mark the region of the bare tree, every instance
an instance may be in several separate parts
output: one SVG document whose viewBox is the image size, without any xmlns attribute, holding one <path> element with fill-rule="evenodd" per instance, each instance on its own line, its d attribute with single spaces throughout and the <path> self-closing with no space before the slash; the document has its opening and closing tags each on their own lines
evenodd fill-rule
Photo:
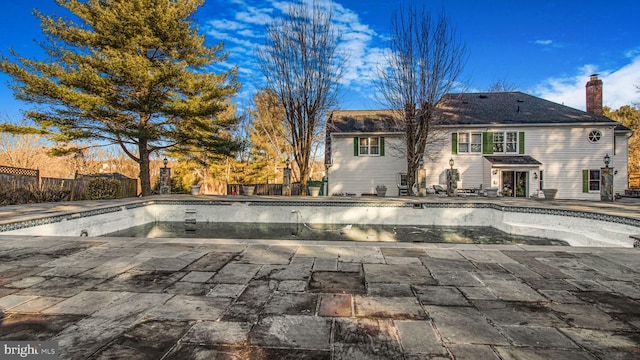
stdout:
<svg viewBox="0 0 640 360">
<path fill-rule="evenodd" d="M 422 8 L 421 10 L 410 4 L 407 8 L 402 6 L 393 15 L 391 25 L 390 51 L 387 56 L 386 68 L 380 71 L 379 87 L 381 99 L 388 107 L 394 110 L 396 119 L 405 131 L 405 138 L 408 184 L 416 184 L 416 170 L 435 131 L 435 127 L 443 121 L 436 108 L 444 95 L 450 91 L 460 77 L 466 58 L 465 46 L 459 41 L 444 12 L 434 18 Z M 413 194 L 413 189 L 409 186 L 409 195 Z"/>
<path fill-rule="evenodd" d="M 337 103 L 337 84 L 343 73 L 343 63 L 337 51 L 338 37 L 332 26 L 332 12 L 322 8 L 318 1 L 314 0 L 310 6 L 300 0 L 290 6 L 284 18 L 275 20 L 268 26 L 265 46 L 258 50 L 257 58 L 259 67 L 266 79 L 268 87 L 274 91 L 285 112 L 285 123 L 293 151 L 294 161 L 298 164 L 303 192 L 309 179 L 311 156 L 314 142 L 321 138 L 324 124 L 323 118 L 329 109 Z"/>
<path fill-rule="evenodd" d="M 511 82 L 509 82 L 505 79 L 500 79 L 492 83 L 487 90 L 487 92 L 510 92 L 517 91 L 518 87 L 515 83 Z"/>
<path fill-rule="evenodd" d="M 31 134 L 15 134 L 0 132 L 0 165 L 18 167 L 32 169 L 37 169 L 45 163 L 47 159 L 45 146 L 46 140 L 43 136 Z"/>
</svg>

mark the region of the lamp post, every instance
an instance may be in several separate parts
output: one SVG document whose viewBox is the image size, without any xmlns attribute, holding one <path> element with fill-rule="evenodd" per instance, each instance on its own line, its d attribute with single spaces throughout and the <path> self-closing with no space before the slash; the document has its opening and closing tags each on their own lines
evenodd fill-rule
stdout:
<svg viewBox="0 0 640 360">
<path fill-rule="evenodd" d="M 291 175 L 290 160 L 288 155 L 285 161 L 285 168 L 283 171 L 283 178 L 282 195 L 285 196 L 291 196 Z"/>
<path fill-rule="evenodd" d="M 165 157 L 163 160 L 164 167 L 160 169 L 160 190 L 161 194 L 169 194 L 170 192 L 170 168 L 167 167 L 168 163 L 168 159 Z"/>
<path fill-rule="evenodd" d="M 614 201 L 614 191 L 613 187 L 614 175 L 614 169 L 609 167 L 611 160 L 611 158 L 608 153 L 603 157 L 603 160 L 605 167 L 601 168 L 600 178 L 600 189 L 601 201 Z"/>
</svg>

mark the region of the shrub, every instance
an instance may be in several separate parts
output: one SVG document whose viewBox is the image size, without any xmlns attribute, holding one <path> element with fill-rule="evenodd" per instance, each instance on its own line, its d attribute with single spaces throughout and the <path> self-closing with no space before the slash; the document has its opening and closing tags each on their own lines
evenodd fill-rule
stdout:
<svg viewBox="0 0 640 360">
<path fill-rule="evenodd" d="M 0 205 L 15 205 L 22 204 L 31 203 L 35 202 L 35 198 L 30 190 L 23 188 L 4 188 L 0 193 Z"/>
<path fill-rule="evenodd" d="M 33 197 L 37 203 L 44 202 L 54 202 L 67 201 L 71 191 L 66 189 L 60 188 L 57 189 L 48 187 L 39 188 L 35 187 L 34 189 L 31 189 L 32 198 Z"/>
<path fill-rule="evenodd" d="M 87 185 L 85 190 L 85 194 L 87 198 L 92 200 L 105 199 L 116 199 L 120 197 L 121 189 L 120 183 L 116 180 L 103 178 L 96 178 L 89 181 Z"/>
</svg>

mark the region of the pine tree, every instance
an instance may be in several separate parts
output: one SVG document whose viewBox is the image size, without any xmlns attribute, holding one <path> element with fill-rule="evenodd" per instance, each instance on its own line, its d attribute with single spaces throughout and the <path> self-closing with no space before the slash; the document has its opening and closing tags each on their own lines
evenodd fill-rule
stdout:
<svg viewBox="0 0 640 360">
<path fill-rule="evenodd" d="M 229 107 L 231 98 L 238 88 L 235 68 L 227 72 L 213 73 L 210 66 L 226 60 L 222 43 L 209 48 L 192 22 L 192 16 L 204 0 L 169 1 L 165 0 L 55 0 L 76 16 L 70 19 L 33 12 L 39 19 L 47 41 L 41 45 L 49 56 L 46 60 L 29 59 L 11 51 L 12 57 L 1 56 L 0 69 L 12 77 L 11 87 L 17 99 L 34 104 L 35 109 L 25 112 L 25 116 L 37 125 L 33 128 L 18 128 L 4 123 L 3 130 L 44 133 L 56 142 L 89 141 L 100 144 L 118 144 L 126 154 L 139 164 L 142 195 L 151 195 L 149 164 L 150 154 L 163 151 L 206 151 L 210 153 L 230 153 L 236 146 L 224 132 L 236 119 L 217 115 Z"/>
</svg>

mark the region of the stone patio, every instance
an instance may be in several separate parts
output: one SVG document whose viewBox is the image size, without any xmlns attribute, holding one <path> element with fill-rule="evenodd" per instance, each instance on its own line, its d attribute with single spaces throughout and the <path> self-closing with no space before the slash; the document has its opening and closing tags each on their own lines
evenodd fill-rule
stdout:
<svg viewBox="0 0 640 360">
<path fill-rule="evenodd" d="M 459 245 L 383 243 L 370 244 L 326 242 L 178 239 L 84 238 L 0 236 L 0 340 L 58 341 L 60 359 L 484 359 L 640 359 L 640 248 L 589 248 L 512 245 Z"/>
</svg>

